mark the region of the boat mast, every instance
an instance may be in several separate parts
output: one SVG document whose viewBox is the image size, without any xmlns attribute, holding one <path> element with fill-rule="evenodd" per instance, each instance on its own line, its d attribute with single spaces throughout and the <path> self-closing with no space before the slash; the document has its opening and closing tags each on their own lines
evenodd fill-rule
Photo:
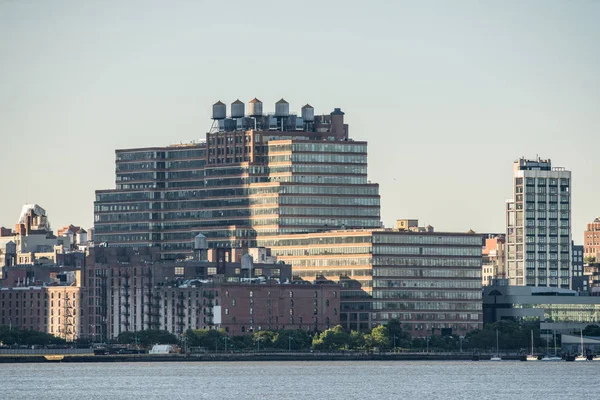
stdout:
<svg viewBox="0 0 600 400">
<path fill-rule="evenodd" d="M 497 353 L 499 356 L 499 347 L 498 334 L 498 330 L 496 330 L 497 347 Z"/>
<path fill-rule="evenodd" d="M 531 330 L 531 355 L 535 354 L 534 353 L 534 347 L 533 334 L 533 330 Z"/>
</svg>

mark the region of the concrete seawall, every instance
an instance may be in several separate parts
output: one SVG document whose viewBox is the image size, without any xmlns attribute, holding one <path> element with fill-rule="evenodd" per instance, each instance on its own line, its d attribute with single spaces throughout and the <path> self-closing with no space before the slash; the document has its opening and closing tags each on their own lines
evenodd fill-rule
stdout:
<svg viewBox="0 0 600 400">
<path fill-rule="evenodd" d="M 155 355 L 142 354 L 138 355 L 108 355 L 104 356 L 86 355 L 8 355 L 0 357 L 0 363 L 37 363 L 60 362 L 79 363 L 84 362 L 88 363 L 93 362 L 228 362 L 257 361 L 458 361 L 489 360 L 492 355 L 480 355 L 474 358 L 471 354 L 400 353 L 375 353 L 371 354 L 365 353 L 266 353 L 262 354 L 250 353 L 218 354 L 184 355 L 179 354 Z M 525 361 L 524 356 L 504 356 L 502 360 Z"/>
</svg>

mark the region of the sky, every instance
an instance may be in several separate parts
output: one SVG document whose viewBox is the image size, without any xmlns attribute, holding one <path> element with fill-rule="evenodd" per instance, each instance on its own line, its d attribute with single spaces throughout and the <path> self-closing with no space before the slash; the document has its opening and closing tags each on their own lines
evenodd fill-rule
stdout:
<svg viewBox="0 0 600 400">
<path fill-rule="evenodd" d="M 352 138 L 369 142 L 369 179 L 380 184 L 383 222 L 389 227 L 399 218 L 417 218 L 441 231 L 505 232 L 505 200 L 512 196 L 512 163 L 521 156 L 546 158 L 572 171 L 573 239 L 581 244 L 585 225 L 600 215 L 600 0 L 414 1 L 221 1 L 0 0 L 0 158 L 3 168 L 0 202 L 0 226 L 14 227 L 23 204 L 36 203 L 45 208 L 54 229 L 70 224 L 92 227 L 94 190 L 114 188 L 114 149 L 159 146 L 202 139 L 209 127 L 212 103 L 261 98 L 265 111 L 274 111 L 274 102 L 285 97 L 292 112 L 309 102 L 318 114 L 331 112 L 335 106 L 344 110 Z"/>
</svg>

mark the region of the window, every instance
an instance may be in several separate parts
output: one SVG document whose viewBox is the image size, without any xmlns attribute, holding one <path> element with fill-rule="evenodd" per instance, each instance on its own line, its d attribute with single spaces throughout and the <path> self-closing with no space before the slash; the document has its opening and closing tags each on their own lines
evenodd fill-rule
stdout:
<svg viewBox="0 0 600 400">
<path fill-rule="evenodd" d="M 253 295 L 253 291 L 250 291 L 249 294 L 249 295 L 252 299 Z"/>
<path fill-rule="evenodd" d="M 210 275 L 216 275 L 217 273 L 217 268 L 215 267 L 208 267 L 207 270 L 207 274 Z"/>
<path fill-rule="evenodd" d="M 263 274 L 263 269 L 261 268 L 255 268 L 254 271 L 255 271 L 255 275 L 256 277 L 264 275 Z"/>
<path fill-rule="evenodd" d="M 175 272 L 174 270 L 175 275 L 179 275 L 178 276 L 184 275 L 184 267 L 175 267 Z"/>
</svg>

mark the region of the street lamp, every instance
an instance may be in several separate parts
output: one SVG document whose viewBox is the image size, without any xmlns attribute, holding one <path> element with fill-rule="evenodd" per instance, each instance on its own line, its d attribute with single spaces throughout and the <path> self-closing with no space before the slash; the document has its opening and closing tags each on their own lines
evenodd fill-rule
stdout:
<svg viewBox="0 0 600 400">
<path fill-rule="evenodd" d="M 228 336 L 226 336 L 223 338 L 225 342 L 225 353 L 227 353 L 227 344 Z"/>
<path fill-rule="evenodd" d="M 464 336 L 459 336 L 460 350 L 461 354 L 463 350 L 462 349 L 462 342 L 464 338 Z"/>
<path fill-rule="evenodd" d="M 395 334 L 393 337 L 394 349 L 396 349 L 396 341 L 398 338 Z"/>
<path fill-rule="evenodd" d="M 426 344 L 427 348 L 426 352 L 428 353 L 429 352 L 428 347 L 429 337 L 426 337 Z"/>
<path fill-rule="evenodd" d="M 291 352 L 291 342 L 292 336 L 290 335 L 288 335 L 288 351 Z"/>
</svg>

